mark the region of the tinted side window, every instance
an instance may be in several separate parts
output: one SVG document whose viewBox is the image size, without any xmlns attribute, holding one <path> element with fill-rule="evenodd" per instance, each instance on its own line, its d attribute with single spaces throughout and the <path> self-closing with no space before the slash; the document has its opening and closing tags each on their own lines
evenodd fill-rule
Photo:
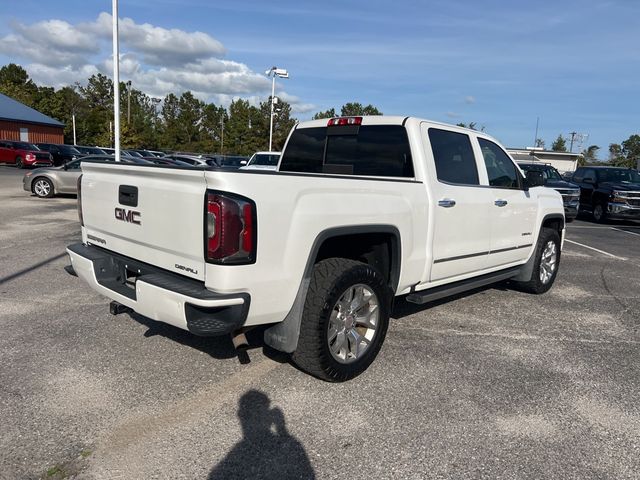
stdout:
<svg viewBox="0 0 640 480">
<path fill-rule="evenodd" d="M 323 158 L 326 134 L 326 127 L 296 129 L 292 135 L 283 154 L 280 170 L 283 171 L 313 173 L 322 173 Z"/>
<path fill-rule="evenodd" d="M 458 184 L 473 185 L 479 185 L 479 180 L 477 167 L 470 140 L 468 135 L 460 133 L 437 129 L 430 128 L 428 132 L 430 142 L 434 157 L 437 177 L 440 181 Z"/>
<path fill-rule="evenodd" d="M 594 183 L 596 180 L 596 174 L 595 170 L 591 169 L 586 169 L 584 173 L 584 177 L 583 182 L 585 178 L 586 179 L 591 179 Z"/>
<path fill-rule="evenodd" d="M 508 156 L 499 146 L 492 142 L 485 139 L 478 138 L 487 171 L 490 186 L 501 188 L 520 188 L 520 176 L 511 160 Z"/>
</svg>

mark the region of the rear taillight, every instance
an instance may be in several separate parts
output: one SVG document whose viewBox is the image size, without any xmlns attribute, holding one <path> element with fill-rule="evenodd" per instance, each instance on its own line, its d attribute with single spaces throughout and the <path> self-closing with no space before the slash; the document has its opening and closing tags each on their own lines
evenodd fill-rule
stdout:
<svg viewBox="0 0 640 480">
<path fill-rule="evenodd" d="M 344 117 L 332 118 L 328 120 L 327 126 L 339 126 L 358 125 L 362 125 L 362 117 L 356 116 L 358 117 Z"/>
<path fill-rule="evenodd" d="M 82 211 L 82 201 L 81 190 L 82 174 L 78 177 L 77 182 L 77 206 L 79 221 L 82 227 L 84 225 Z"/>
<path fill-rule="evenodd" d="M 255 262 L 257 233 L 256 228 L 256 212 L 255 203 L 247 198 L 225 193 L 207 192 L 205 207 L 205 249 L 207 262 L 223 264 L 247 264 Z"/>
</svg>

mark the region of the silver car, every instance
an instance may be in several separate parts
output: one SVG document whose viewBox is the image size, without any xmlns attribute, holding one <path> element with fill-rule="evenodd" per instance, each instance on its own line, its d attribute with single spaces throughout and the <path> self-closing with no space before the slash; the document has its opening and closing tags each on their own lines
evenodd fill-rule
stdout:
<svg viewBox="0 0 640 480">
<path fill-rule="evenodd" d="M 24 190 L 32 193 L 41 198 L 48 198 L 52 197 L 56 194 L 77 194 L 77 180 L 81 173 L 81 162 L 91 160 L 114 161 L 114 157 L 109 155 L 91 155 L 69 162 L 64 165 L 57 167 L 52 167 L 38 168 L 27 172 L 23 178 L 23 186 Z M 142 159 L 138 159 L 122 156 L 121 158 L 122 162 L 131 163 L 150 163 Z"/>
</svg>

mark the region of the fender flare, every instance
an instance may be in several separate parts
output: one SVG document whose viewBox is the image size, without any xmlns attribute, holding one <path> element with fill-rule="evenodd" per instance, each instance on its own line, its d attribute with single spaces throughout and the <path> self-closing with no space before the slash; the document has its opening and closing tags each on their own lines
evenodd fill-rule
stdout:
<svg viewBox="0 0 640 480">
<path fill-rule="evenodd" d="M 267 345 L 282 352 L 291 353 L 296 350 L 304 306 L 315 261 L 322 245 L 330 238 L 348 235 L 368 233 L 386 233 L 392 235 L 392 243 L 390 281 L 390 287 L 395 294 L 399 280 L 401 264 L 401 252 L 400 233 L 397 227 L 390 225 L 373 225 L 364 225 L 330 228 L 319 233 L 314 242 L 308 257 L 302 279 L 292 306 L 284 320 L 266 329 L 264 333 L 264 340 Z"/>
<path fill-rule="evenodd" d="M 519 274 L 511 279 L 514 281 L 520 281 L 525 282 L 530 280 L 532 276 L 535 262 L 535 254 L 537 250 L 537 246 L 544 223 L 548 220 L 560 220 L 562 223 L 562 228 L 565 229 L 565 220 L 564 215 L 556 213 L 552 214 L 548 214 L 544 216 L 541 222 L 536 241 L 532 254 L 528 260 L 520 269 Z"/>
</svg>

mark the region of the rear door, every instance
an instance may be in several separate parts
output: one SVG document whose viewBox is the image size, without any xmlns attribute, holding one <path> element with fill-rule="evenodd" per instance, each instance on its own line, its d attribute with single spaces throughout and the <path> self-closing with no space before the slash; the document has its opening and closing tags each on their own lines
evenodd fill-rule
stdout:
<svg viewBox="0 0 640 480">
<path fill-rule="evenodd" d="M 496 267 L 526 260 L 530 252 L 535 234 L 534 229 L 537 213 L 537 199 L 529 192 L 524 190 L 524 178 L 508 154 L 497 144 L 485 138 L 477 137 L 478 144 L 485 166 L 489 184 L 490 204 L 491 243 L 489 259 L 489 267 Z"/>
<path fill-rule="evenodd" d="M 86 236 L 85 241 L 137 260 L 204 281 L 204 207 L 206 186 L 204 171 L 189 169 L 169 169 L 148 165 L 82 162 L 82 210 Z"/>
<path fill-rule="evenodd" d="M 428 162 L 427 169 L 437 181 L 430 182 L 435 203 L 434 214 L 433 262 L 430 281 L 436 281 L 480 271 L 486 268 L 490 245 L 490 231 L 489 216 L 490 194 L 488 189 L 480 185 L 478 163 L 468 134 L 435 128 L 428 128 L 423 124 L 422 131 L 430 146 L 427 150 L 427 158 L 432 157 L 433 162 Z"/>
</svg>

